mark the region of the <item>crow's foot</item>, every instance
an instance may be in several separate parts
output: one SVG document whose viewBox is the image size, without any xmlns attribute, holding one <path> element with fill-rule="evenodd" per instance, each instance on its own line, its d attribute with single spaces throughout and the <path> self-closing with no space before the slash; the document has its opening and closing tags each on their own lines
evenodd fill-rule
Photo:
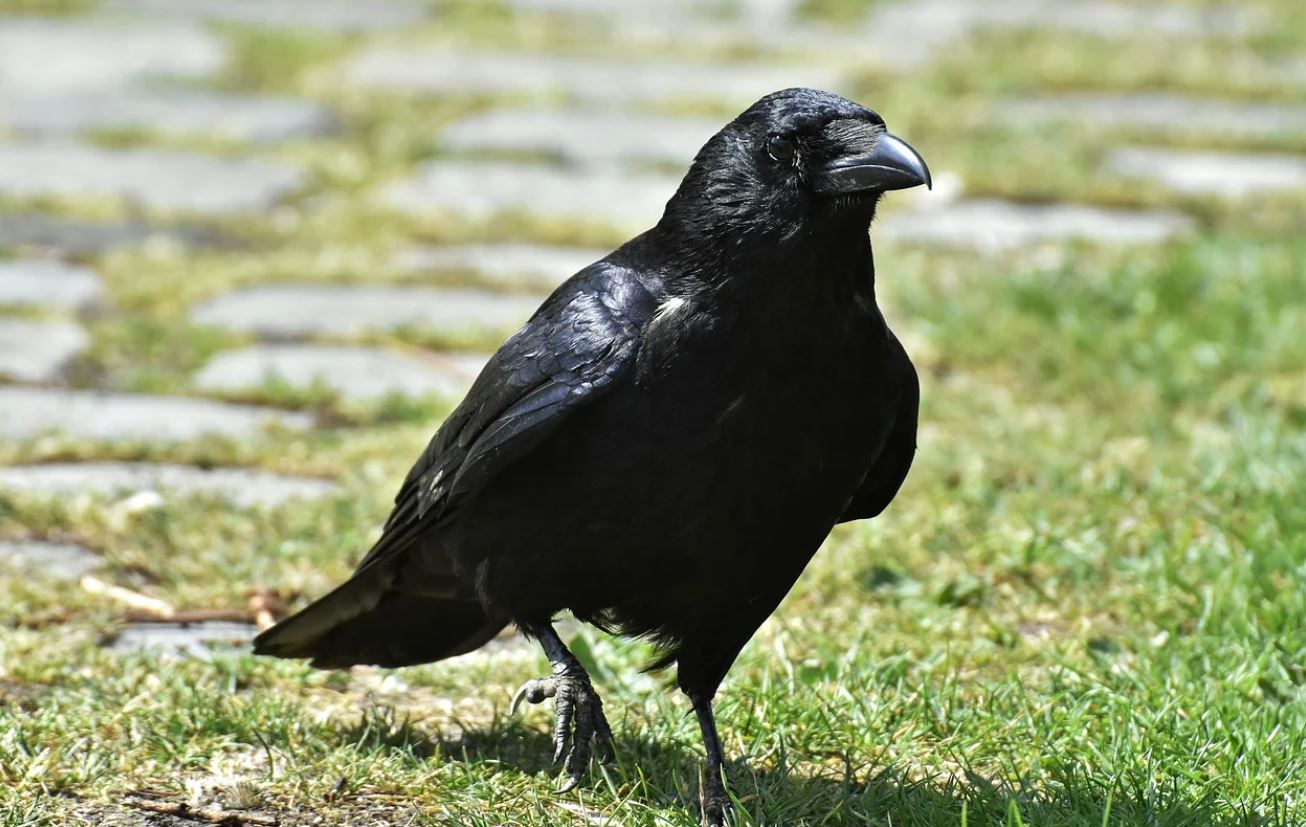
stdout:
<svg viewBox="0 0 1306 827">
<path fill-rule="evenodd" d="M 602 764 L 614 761 L 613 734 L 602 710 L 602 702 L 584 669 L 572 657 L 554 663 L 554 674 L 546 678 L 530 680 L 521 687 L 513 698 L 509 714 L 514 715 L 522 700 L 536 705 L 548 698 L 554 698 L 556 719 L 553 736 L 555 762 L 562 760 L 568 780 L 557 792 L 566 792 L 578 786 L 593 754 Z"/>
<path fill-rule="evenodd" d="M 727 818 L 733 811 L 733 804 L 727 792 L 718 767 L 708 767 L 704 776 L 701 788 L 701 800 L 702 824 L 706 827 L 723 827 L 727 822 Z"/>
<path fill-rule="evenodd" d="M 712 692 L 686 690 L 698 718 L 705 745 L 706 757 L 701 783 L 700 801 L 703 824 L 707 827 L 722 827 L 726 824 L 733 809 L 733 803 L 727 791 L 724 775 L 724 761 L 722 747 L 716 727 L 711 698 Z"/>
</svg>

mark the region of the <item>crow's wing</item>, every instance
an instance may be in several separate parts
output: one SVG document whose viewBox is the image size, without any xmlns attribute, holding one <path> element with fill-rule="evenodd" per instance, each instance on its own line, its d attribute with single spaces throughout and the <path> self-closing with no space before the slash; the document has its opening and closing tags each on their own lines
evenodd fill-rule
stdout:
<svg viewBox="0 0 1306 827">
<path fill-rule="evenodd" d="M 487 364 L 464 400 L 443 424 L 409 474 L 396 499 L 396 504 L 380 539 L 359 565 L 360 570 L 407 547 L 423 527 L 432 525 L 550 434 L 572 411 L 598 397 L 632 367 L 644 323 L 654 314 L 656 297 L 633 272 L 602 260 L 579 273 L 552 294 L 522 329 L 504 343 Z"/>
<path fill-rule="evenodd" d="M 900 357 L 897 361 L 901 387 L 901 397 L 894 423 L 879 455 L 869 469 L 860 488 L 848 505 L 840 518 L 840 522 L 872 518 L 879 515 L 893 500 L 908 474 L 915 455 L 920 391 L 916 371 L 905 351 L 898 345 Z"/>
</svg>

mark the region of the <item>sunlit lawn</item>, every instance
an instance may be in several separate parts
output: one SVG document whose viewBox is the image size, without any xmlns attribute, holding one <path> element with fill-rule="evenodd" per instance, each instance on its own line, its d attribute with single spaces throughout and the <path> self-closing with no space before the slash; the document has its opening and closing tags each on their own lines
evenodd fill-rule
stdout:
<svg viewBox="0 0 1306 827">
<path fill-rule="evenodd" d="M 1071 60 L 1048 65 L 1049 41 L 1018 37 L 981 40 L 913 79 L 866 78 L 864 97 L 939 168 L 961 172 L 974 194 L 1075 198 L 1127 206 L 1177 205 L 1199 218 L 1195 237 L 1159 248 L 1106 251 L 1070 244 L 996 257 L 878 244 L 880 301 L 921 367 L 924 397 L 919 460 L 899 498 L 880 520 L 838 529 L 777 614 L 745 650 L 723 688 L 718 707 L 742 823 L 930 825 L 1251 825 L 1300 823 L 1306 816 L 1306 254 L 1302 197 L 1233 203 L 1169 197 L 1146 182 L 1097 180 L 1090 163 L 1116 135 L 1093 125 L 1020 134 L 985 121 L 980 102 L 992 93 L 1073 86 L 1126 89 L 1155 81 L 1159 67 L 1140 56 L 1136 73 L 1119 56 L 1145 51 L 1062 37 Z M 120 610 L 77 588 L 0 571 L 0 825 L 126 819 L 123 796 L 146 789 L 185 798 L 189 785 L 217 775 L 229 805 L 251 805 L 290 824 L 570 825 L 592 810 L 626 825 L 695 825 L 700 749 L 694 717 L 664 676 L 641 676 L 645 647 L 582 631 L 575 647 L 592 666 L 618 737 L 618 763 L 561 798 L 546 751 L 547 710 L 505 718 L 511 690 L 546 667 L 542 655 L 456 661 L 395 672 L 325 673 L 233 652 L 206 660 L 106 653 L 100 646 Z M 107 578 L 186 607 L 240 606 L 255 585 L 316 596 L 344 576 L 378 529 L 396 485 L 451 400 L 350 407 L 320 393 L 269 387 L 254 398 L 319 411 L 324 429 L 237 444 L 214 440 L 177 447 L 89 445 L 58 437 L 0 446 L 0 462 L 111 457 L 230 463 L 339 478 L 339 497 L 262 513 L 212 502 L 178 501 L 139 515 L 81 497 L 56 503 L 0 495 L 0 536 L 67 537 L 104 552 Z M 318 94 L 347 113 L 346 133 L 284 150 L 315 170 L 313 206 L 297 224 L 246 222 L 225 229 L 258 242 L 248 249 L 129 251 L 99 262 L 121 313 L 96 323 L 82 375 L 139 390 L 178 393 L 209 355 L 242 340 L 186 324 L 189 304 L 234 286 L 271 278 L 347 281 L 400 278 L 383 263 L 406 240 L 521 236 L 595 244 L 621 241 L 603 230 L 539 225 L 443 226 L 380 214 L 365 193 L 432 151 L 437 126 L 475 102 L 428 103 L 355 98 L 322 80 L 322 65 L 347 48 L 339 42 L 242 36 L 252 67 L 232 84 Z M 1193 93 L 1219 82 L 1182 62 L 1166 78 Z M 469 37 L 493 37 L 496 16 L 462 12 Z M 1272 56 L 1283 46 L 1273 37 L 1252 47 Z M 1272 148 L 1306 151 L 1287 137 Z M 1211 124 L 1201 134 L 1227 147 Z"/>
</svg>

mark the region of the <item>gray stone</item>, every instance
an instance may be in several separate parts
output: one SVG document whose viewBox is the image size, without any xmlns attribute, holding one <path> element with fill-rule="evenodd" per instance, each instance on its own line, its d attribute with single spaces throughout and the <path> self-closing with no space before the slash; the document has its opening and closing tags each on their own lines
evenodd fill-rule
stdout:
<svg viewBox="0 0 1306 827">
<path fill-rule="evenodd" d="M 997 252 L 1024 245 L 1061 241 L 1082 240 L 1106 244 L 1143 244 L 1158 243 L 1192 232 L 1196 226 L 1190 217 L 1172 211 L 1129 211 L 1068 204 L 1043 205 L 1014 203 L 995 200 L 968 200 L 930 210 L 889 215 L 875 225 L 873 233 L 881 238 L 925 244 L 974 248 L 986 252 Z"/>
<path fill-rule="evenodd" d="M 207 660 L 218 654 L 242 654 L 247 652 L 258 629 L 254 625 L 231 622 L 204 622 L 200 623 L 138 623 L 125 626 L 113 636 L 105 647 L 107 651 L 122 654 L 152 653 L 170 657 L 194 657 Z"/>
<path fill-rule="evenodd" d="M 720 6 L 695 6 L 693 15 L 671 9 L 664 12 L 642 3 L 609 3 L 602 8 L 571 15 L 570 27 L 591 38 L 607 38 L 631 48 L 649 46 L 723 54 L 745 50 L 750 52 L 765 51 L 773 58 L 784 58 L 789 55 L 811 62 L 843 66 L 869 63 L 871 56 L 864 49 L 866 36 L 853 28 L 838 28 L 806 22 L 792 14 L 795 3 L 790 0 L 761 0 L 735 14 L 728 13 Z"/>
<path fill-rule="evenodd" d="M 640 2 L 615 3 L 610 0 L 509 0 L 509 5 L 519 10 L 559 15 L 590 16 L 617 22 L 628 22 L 634 24 L 679 23 L 687 28 L 704 21 L 729 19 L 732 23 L 751 23 L 757 25 L 778 26 L 791 23 L 800 0 L 710 0 L 704 3 L 693 0 L 644 0 Z"/>
<path fill-rule="evenodd" d="M 213 214 L 227 214 L 267 209 L 302 184 L 302 175 L 297 169 L 271 160 L 227 159 L 169 150 L 149 149 L 115 150 L 68 142 L 0 144 L 0 195 L 29 198 L 48 197 L 97 197 L 117 199 L 142 208 Z"/>
<path fill-rule="evenodd" d="M 1188 135 L 1196 128 L 1214 131 L 1224 136 L 1241 137 L 1266 137 L 1306 134 L 1306 106 L 1217 100 L 1164 93 L 1112 94 L 1080 93 L 1003 102 L 996 107 L 996 115 L 1005 123 L 1020 122 L 1081 121 L 1097 125 L 1127 127 L 1169 133 Z"/>
<path fill-rule="evenodd" d="M 1139 177 L 1158 181 L 1173 191 L 1193 195 L 1214 195 L 1234 198 L 1259 193 L 1306 189 L 1306 157 L 1283 154 L 1253 154 L 1189 151 L 1143 148 L 1125 148 L 1114 151 L 1108 158 L 1105 166 L 1113 172 L 1127 177 Z"/>
<path fill-rule="evenodd" d="M 290 429 L 307 429 L 314 422 L 309 415 L 195 399 L 144 395 L 11 387 L 0 387 L 0 437 L 27 439 L 46 432 L 60 432 L 95 440 L 181 441 L 211 434 L 229 437 L 246 437 L 259 433 L 264 426 L 273 424 Z"/>
<path fill-rule="evenodd" d="M 101 5 L 110 10 L 138 13 L 153 17 L 168 16 L 202 20 L 209 20 L 268 28 L 315 29 L 336 32 L 355 32 L 404 27 L 420 22 L 426 17 L 425 4 L 419 0 L 265 0 L 108 0 Z"/>
<path fill-rule="evenodd" d="M 68 136 L 90 128 L 143 129 L 168 134 L 196 134 L 236 140 L 270 142 L 321 135 L 334 128 L 334 119 L 324 107 L 311 102 L 289 98 L 239 96 L 215 93 L 173 90 L 141 90 L 131 89 L 53 93 L 9 92 L 0 87 L 0 124 L 21 133 Z"/>
<path fill-rule="evenodd" d="M 217 355 L 195 377 L 196 386 L 206 390 L 232 391 L 257 387 L 270 380 L 277 380 L 299 388 L 323 385 L 347 398 L 369 400 L 395 394 L 411 396 L 434 395 L 449 397 L 459 395 L 469 387 L 476 374 L 467 370 L 464 364 L 435 353 L 411 355 L 381 349 L 309 345 L 261 345 Z"/>
<path fill-rule="evenodd" d="M 285 284 L 260 286 L 218 297 L 197 308 L 192 315 L 192 322 L 283 338 L 316 334 L 355 335 L 368 331 L 395 329 L 408 326 L 454 333 L 501 333 L 521 325 L 534 311 L 542 300 L 538 297 L 498 294 L 480 290 L 407 287 Z"/>
<path fill-rule="evenodd" d="M 957 7 L 966 7 L 965 13 L 977 26 L 1015 28 L 1052 28 L 1116 38 L 1156 35 L 1179 38 L 1239 38 L 1259 29 L 1266 16 L 1241 4 L 1199 6 L 1176 3 L 1123 3 L 1112 0 L 1015 0 L 1003 3 L 988 3 L 953 0 Z M 937 13 L 941 4 L 931 3 L 931 13 Z"/>
<path fill-rule="evenodd" d="M 766 93 L 792 86 L 810 86 L 838 91 L 843 84 L 836 72 L 811 65 L 788 66 L 772 63 L 703 63 L 497 52 L 462 52 L 443 47 L 409 47 L 385 45 L 368 48 L 349 61 L 346 68 L 347 79 L 356 84 L 401 92 L 447 94 L 514 93 L 536 96 L 561 95 L 577 99 L 629 103 L 672 99 L 717 100 L 744 106 Z"/>
<path fill-rule="evenodd" d="M 449 212 L 467 218 L 484 219 L 505 213 L 533 214 L 551 219 L 563 219 L 619 227 L 629 231 L 647 229 L 659 220 L 665 204 L 679 184 L 679 176 L 605 169 L 572 170 L 535 165 L 501 162 L 432 161 L 423 166 L 415 178 L 393 184 L 382 190 L 382 199 L 391 206 L 410 213 Z"/>
<path fill-rule="evenodd" d="M 571 109 L 526 108 L 488 111 L 457 122 L 444 131 L 441 140 L 447 148 L 462 151 L 501 151 L 545 153 L 573 162 L 643 161 L 660 162 L 687 168 L 697 151 L 720 127 L 718 120 L 673 118 L 630 112 Z"/>
<path fill-rule="evenodd" d="M 15 318 L 0 317 L 0 376 L 15 380 L 33 382 L 51 382 L 57 380 L 64 365 L 86 345 L 89 337 L 79 325 L 61 321 L 39 321 Z"/>
<path fill-rule="evenodd" d="M 1114 38 L 1157 36 L 1188 39 L 1230 37 L 1241 37 L 1264 26 L 1265 14 L 1242 5 L 1202 6 L 1173 3 L 1124 3 L 1111 0 L 1009 0 L 997 4 L 970 0 L 933 0 L 927 4 L 918 0 L 891 0 L 875 5 L 861 33 L 854 37 L 887 68 L 911 69 L 920 66 L 960 40 L 986 29 L 1056 29 Z M 827 49 L 852 46 L 852 39 L 846 33 L 830 32 L 818 36 L 814 33 L 805 36 L 809 46 L 819 47 L 824 40 Z"/>
<path fill-rule="evenodd" d="M 103 287 L 98 275 L 88 269 L 55 261 L 31 260 L 0 261 L 0 306 L 21 307 L 46 307 L 76 310 L 96 303 L 102 297 Z M 8 220 L 0 217 L 0 226 Z"/>
<path fill-rule="evenodd" d="M 564 15 L 590 15 L 602 17 L 627 17 L 637 19 L 670 17 L 722 16 L 731 12 L 733 4 L 724 0 L 710 0 L 704 2 L 693 0 L 648 0 L 638 3 L 613 3 L 608 0 L 509 0 L 508 5 L 519 10 Z"/>
<path fill-rule="evenodd" d="M 1306 87 L 1306 55 L 1297 55 L 1276 62 L 1271 71 L 1283 82 L 1298 86 Z"/>
<path fill-rule="evenodd" d="M 210 246 L 220 243 L 220 236 L 208 229 L 188 227 L 157 227 L 131 221 L 100 223 L 49 215 L 48 214 L 0 214 L 0 247 L 30 248 L 37 251 L 57 252 L 72 255 L 93 255 L 148 242 L 161 241 L 200 246 Z"/>
<path fill-rule="evenodd" d="M 292 500 L 310 500 L 328 496 L 336 490 L 335 483 L 321 479 L 280 475 L 256 469 L 234 468 L 204 468 L 182 465 L 117 462 L 84 462 L 0 467 L 0 488 L 41 496 L 62 497 L 84 494 L 101 498 L 125 498 L 144 492 L 153 492 L 163 496 L 182 497 L 193 496 L 217 499 L 242 507 L 274 507 Z"/>
<path fill-rule="evenodd" d="M 530 244 L 470 244 L 413 248 L 399 251 L 393 259 L 394 266 L 411 273 L 452 272 L 466 272 L 499 286 L 528 286 L 550 291 L 580 270 L 606 256 L 609 251 L 600 249 L 550 246 Z"/>
<path fill-rule="evenodd" d="M 102 563 L 100 556 L 77 544 L 36 541 L 0 541 L 0 563 L 33 574 L 43 575 L 58 580 L 76 580 L 100 567 Z"/>
<path fill-rule="evenodd" d="M 0 18 L 0 89 L 37 93 L 76 90 L 101 90 L 151 78 L 204 78 L 222 69 L 228 56 L 218 37 L 190 24 L 98 19 L 74 19 Z"/>
</svg>

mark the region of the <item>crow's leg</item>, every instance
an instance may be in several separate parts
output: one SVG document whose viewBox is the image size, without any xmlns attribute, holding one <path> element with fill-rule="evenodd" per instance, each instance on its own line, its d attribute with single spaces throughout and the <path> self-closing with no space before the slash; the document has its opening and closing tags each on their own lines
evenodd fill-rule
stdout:
<svg viewBox="0 0 1306 827">
<path fill-rule="evenodd" d="M 566 792 L 576 787 L 589 764 L 592 751 L 602 763 L 610 763 L 614 758 L 612 732 L 602 710 L 602 703 L 583 667 L 566 647 L 549 624 L 525 629 L 539 640 L 552 666 L 552 675 L 546 678 L 530 680 L 519 689 L 513 699 L 509 714 L 513 716 L 523 699 L 534 704 L 553 697 L 556 719 L 553 737 L 555 762 L 565 757 L 563 768 L 570 778 L 558 792 Z"/>
<path fill-rule="evenodd" d="M 724 824 L 726 816 L 732 809 L 732 803 L 726 791 L 723 775 L 724 759 L 721 745 L 715 724 L 711 694 L 688 693 L 699 723 L 706 751 L 706 761 L 701 794 L 701 803 L 703 822 L 711 827 L 719 827 Z"/>
</svg>

